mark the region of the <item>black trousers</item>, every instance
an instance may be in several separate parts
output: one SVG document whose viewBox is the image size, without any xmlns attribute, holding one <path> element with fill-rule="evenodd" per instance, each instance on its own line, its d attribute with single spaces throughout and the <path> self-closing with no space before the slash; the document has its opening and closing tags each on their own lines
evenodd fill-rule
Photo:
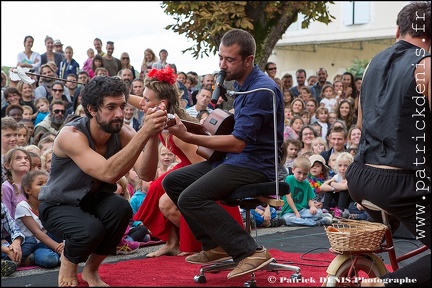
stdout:
<svg viewBox="0 0 432 288">
<path fill-rule="evenodd" d="M 102 192 L 87 194 L 82 200 L 79 206 L 65 205 L 59 205 L 45 202 L 41 202 L 39 206 L 40 219 L 44 227 L 50 232 L 65 240 L 64 256 L 73 263 L 78 264 L 86 261 L 90 254 L 94 253 L 100 255 L 116 255 L 116 248 L 125 232 L 133 213 L 130 205 L 128 201 L 122 197 L 114 193 Z"/>
<path fill-rule="evenodd" d="M 395 216 L 417 239 L 430 248 L 431 246 L 431 205 L 430 188 L 431 184 L 430 179 L 424 179 L 416 177 L 416 171 L 399 170 L 389 169 L 382 169 L 355 162 L 348 167 L 346 174 L 348 182 L 349 191 L 353 199 L 359 203 L 364 199 L 369 201 L 382 208 L 389 214 Z M 429 253 L 408 265 L 380 278 L 401 279 L 417 279 L 414 287 L 426 285 L 430 287 L 431 279 L 431 255 Z M 373 211 L 365 209 L 374 220 L 378 222 L 382 220 L 380 212 Z M 430 191 L 418 188 L 422 187 L 419 181 L 422 181 Z M 396 285 L 389 282 L 388 286 Z"/>
<path fill-rule="evenodd" d="M 263 173 L 259 171 L 251 169 L 237 167 L 229 165 L 220 165 L 212 169 L 212 163 L 204 161 L 175 170 L 167 174 L 162 183 L 165 191 L 168 195 L 178 207 L 196 238 L 202 243 L 203 250 L 208 250 L 220 246 L 237 262 L 253 254 L 258 247 L 252 236 L 239 225 L 237 221 L 221 206 L 216 201 L 222 200 L 237 188 L 244 185 L 253 183 L 268 182 L 269 178 Z"/>
<path fill-rule="evenodd" d="M 335 207 L 339 208 L 343 213 L 344 209 L 348 209 L 348 208 L 350 201 L 350 196 L 348 190 L 343 190 L 345 191 L 333 192 L 326 192 L 325 195 L 322 209 L 328 209 L 326 210 L 330 211 L 330 207 L 332 203 L 333 201 L 335 205 Z"/>
</svg>

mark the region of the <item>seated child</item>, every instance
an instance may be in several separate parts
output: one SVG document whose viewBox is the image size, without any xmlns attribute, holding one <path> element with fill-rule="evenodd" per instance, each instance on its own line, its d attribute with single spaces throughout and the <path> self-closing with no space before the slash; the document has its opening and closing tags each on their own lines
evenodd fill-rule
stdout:
<svg viewBox="0 0 432 288">
<path fill-rule="evenodd" d="M 136 252 L 140 246 L 140 243 L 137 241 L 131 241 L 128 235 L 130 231 L 130 224 L 126 229 L 122 238 L 117 246 L 117 254 L 122 254 L 126 255 L 131 254 Z M 121 177 L 117 182 L 117 190 L 114 192 L 129 201 L 130 200 L 130 196 L 129 191 L 127 186 L 128 182 L 126 176 Z"/>
<path fill-rule="evenodd" d="M 285 152 L 286 157 L 284 165 L 288 170 L 288 174 L 293 174 L 291 173 L 292 167 L 292 165 L 294 161 L 298 156 L 298 152 L 299 152 L 302 146 L 302 144 L 300 140 L 293 139 L 289 139 L 284 141 L 284 143 L 282 147 L 284 154 Z"/>
<path fill-rule="evenodd" d="M 350 153 L 346 152 L 342 152 L 337 156 L 336 161 L 336 172 L 338 173 L 328 180 L 324 182 L 321 186 L 321 190 L 326 192 L 324 199 L 323 208 L 324 212 L 330 211 L 330 206 L 333 199 L 337 203 L 334 209 L 334 217 L 341 217 L 345 209 L 347 209 L 346 213 L 349 213 L 347 208 L 350 201 L 350 197 L 348 189 L 347 182 L 345 175 L 347 169 L 349 165 L 353 162 L 354 158 Z"/>
<path fill-rule="evenodd" d="M 313 154 L 316 154 L 320 155 L 323 151 L 327 150 L 327 148 L 326 141 L 321 137 L 315 137 L 311 142 L 312 150 Z"/>
<path fill-rule="evenodd" d="M 123 237 L 120 242 L 117 248 L 117 254 L 131 254 L 135 252 L 138 248 L 143 246 L 150 238 L 149 232 L 147 228 L 141 223 L 136 222 L 131 219 L 130 223 L 125 232 Z M 128 188 L 128 181 L 125 175 L 117 181 L 117 188 L 116 193 L 120 195 L 126 199 L 130 202 L 131 198 Z M 138 192 L 139 189 L 145 189 L 142 191 L 147 191 L 148 187 L 147 184 L 140 184 L 143 183 L 147 183 L 147 182 L 139 180 L 140 185 L 136 187 Z M 135 197 L 140 197 L 138 195 Z M 135 193 L 134 194 L 132 197 L 134 197 Z M 145 193 L 143 196 L 145 197 Z M 136 213 L 136 211 L 133 212 Z"/>
<path fill-rule="evenodd" d="M 38 110 L 38 112 L 33 115 L 34 121 L 34 125 L 36 125 L 43 121 L 48 114 L 49 116 L 50 111 L 49 110 L 49 103 L 48 99 L 44 97 L 40 97 L 35 100 L 34 104 Z"/>
<path fill-rule="evenodd" d="M 345 218 L 356 220 L 360 220 L 373 221 L 369 214 L 367 212 L 362 205 L 354 201 L 352 203 L 351 201 L 348 207 L 348 212 L 347 214 L 345 210 L 342 214 L 342 217 Z"/>
<path fill-rule="evenodd" d="M 140 179 L 134 188 L 135 188 L 135 190 L 134 194 L 130 197 L 129 202 L 133 211 L 133 215 L 135 215 L 139 209 L 147 194 L 148 189 L 151 182 Z M 141 222 L 141 223 L 137 223 L 136 225 L 132 225 L 133 227 L 139 225 L 137 224 L 142 224 L 142 223 L 141 221 L 134 221 L 137 222 Z"/>
<path fill-rule="evenodd" d="M 38 216 L 39 215 L 38 211 L 39 203 L 38 197 L 40 189 L 48 180 L 48 173 L 42 170 L 35 170 L 27 173 L 23 178 L 21 188 L 27 199 L 22 201 L 16 206 L 15 218 L 18 225 L 25 236 L 26 240 L 30 237 L 35 237 L 38 243 L 36 248 L 34 251 L 34 261 L 36 265 L 45 268 L 54 268 L 60 266 L 60 256 L 64 248 L 64 243 L 61 239 L 50 233 L 44 228 Z"/>
<path fill-rule="evenodd" d="M 36 239 L 33 237 L 26 238 L 18 226 L 14 218 L 12 218 L 8 209 L 4 203 L 1 203 L 1 220 L 2 224 L 1 237 L 1 260 L 10 260 L 16 263 L 16 266 L 29 266 L 34 264 L 34 257 L 33 252 L 36 248 L 37 244 Z M 9 270 L 13 268 L 10 262 L 4 262 L 5 266 L 9 268 Z"/>
<path fill-rule="evenodd" d="M 336 173 L 337 168 L 336 161 L 337 156 L 341 153 L 338 152 L 335 152 L 331 154 L 328 161 L 328 165 L 330 169 L 329 170 L 329 176 L 330 178 L 333 177 Z"/>
<path fill-rule="evenodd" d="M 285 181 L 289 184 L 291 193 L 283 196 L 284 204 L 281 212 L 281 216 L 285 221 L 285 225 L 290 226 L 297 225 L 314 226 L 331 225 L 333 219 L 328 215 L 323 214 L 322 210 L 316 207 L 313 200 L 316 196 L 312 188 L 307 180 L 307 176 L 311 167 L 311 163 L 309 159 L 303 156 L 300 156 L 294 160 L 293 167 L 293 174 L 286 177 Z"/>
<path fill-rule="evenodd" d="M 250 211 L 251 215 L 251 220 L 256 222 L 255 223 L 256 227 L 270 227 L 272 223 L 271 224 L 271 220 L 275 219 L 277 215 L 277 212 L 275 208 L 268 205 L 264 206 L 260 205 L 255 208 L 255 209 Z M 242 217 L 243 215 L 245 213 L 242 213 Z"/>
<path fill-rule="evenodd" d="M 130 224 L 130 229 L 126 238 L 127 240 L 131 241 L 135 241 L 139 242 L 141 247 L 146 244 L 144 243 L 152 239 L 147 228 L 143 225 L 142 221 L 136 220 L 135 222 L 132 218 Z M 144 200 L 151 182 L 143 180 L 140 180 L 136 187 L 135 186 L 135 191 L 133 195 L 130 199 L 129 202 L 133 211 L 133 215 L 135 215 Z"/>
<path fill-rule="evenodd" d="M 313 200 L 316 207 L 321 209 L 323 205 L 325 192 L 322 192 L 320 188 L 323 183 L 328 179 L 328 168 L 325 163 L 325 159 L 320 155 L 313 155 L 309 157 L 309 159 L 312 165 L 307 177 L 307 179 L 313 190 L 316 196 Z"/>
</svg>

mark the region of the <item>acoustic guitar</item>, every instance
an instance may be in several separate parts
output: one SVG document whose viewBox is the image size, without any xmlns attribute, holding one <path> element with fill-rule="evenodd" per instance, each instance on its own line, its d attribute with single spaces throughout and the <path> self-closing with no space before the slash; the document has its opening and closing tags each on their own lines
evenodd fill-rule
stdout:
<svg viewBox="0 0 432 288">
<path fill-rule="evenodd" d="M 189 132 L 200 135 L 225 135 L 229 134 L 233 131 L 234 125 L 234 115 L 224 110 L 217 108 L 210 113 L 208 117 L 204 120 L 203 124 L 201 124 L 185 120 L 181 120 L 186 127 Z M 216 151 L 202 146 L 198 146 L 196 153 L 207 160 L 212 162 L 220 160 L 224 158 L 227 152 Z M 167 127 L 171 126 L 175 124 L 175 120 L 173 115 L 167 115 L 173 120 L 168 120 Z"/>
</svg>

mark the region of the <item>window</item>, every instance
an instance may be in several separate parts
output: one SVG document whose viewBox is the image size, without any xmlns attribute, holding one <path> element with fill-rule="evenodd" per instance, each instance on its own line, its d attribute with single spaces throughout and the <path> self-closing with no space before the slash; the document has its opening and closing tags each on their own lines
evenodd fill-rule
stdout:
<svg viewBox="0 0 432 288">
<path fill-rule="evenodd" d="M 349 1 L 351 2 L 344 2 L 343 13 L 344 15 L 344 19 L 343 24 L 348 26 L 350 25 L 365 24 L 369 23 L 370 19 L 370 2 Z"/>
</svg>

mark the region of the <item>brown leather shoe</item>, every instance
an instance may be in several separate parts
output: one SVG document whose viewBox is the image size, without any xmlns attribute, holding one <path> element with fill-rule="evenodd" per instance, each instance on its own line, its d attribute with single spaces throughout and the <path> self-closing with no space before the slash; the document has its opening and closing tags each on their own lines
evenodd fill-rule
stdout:
<svg viewBox="0 0 432 288">
<path fill-rule="evenodd" d="M 267 249 L 264 246 L 262 250 L 256 250 L 256 252 L 250 256 L 242 260 L 238 263 L 237 267 L 232 270 L 227 276 L 228 280 L 229 279 L 250 273 L 260 269 L 264 267 L 270 263 L 274 260 L 271 256 Z"/>
<path fill-rule="evenodd" d="M 206 251 L 202 251 L 193 255 L 187 256 L 184 261 L 191 263 L 196 264 L 207 264 L 222 261 L 231 259 L 232 257 L 227 254 L 221 247 L 217 247 Z"/>
</svg>

